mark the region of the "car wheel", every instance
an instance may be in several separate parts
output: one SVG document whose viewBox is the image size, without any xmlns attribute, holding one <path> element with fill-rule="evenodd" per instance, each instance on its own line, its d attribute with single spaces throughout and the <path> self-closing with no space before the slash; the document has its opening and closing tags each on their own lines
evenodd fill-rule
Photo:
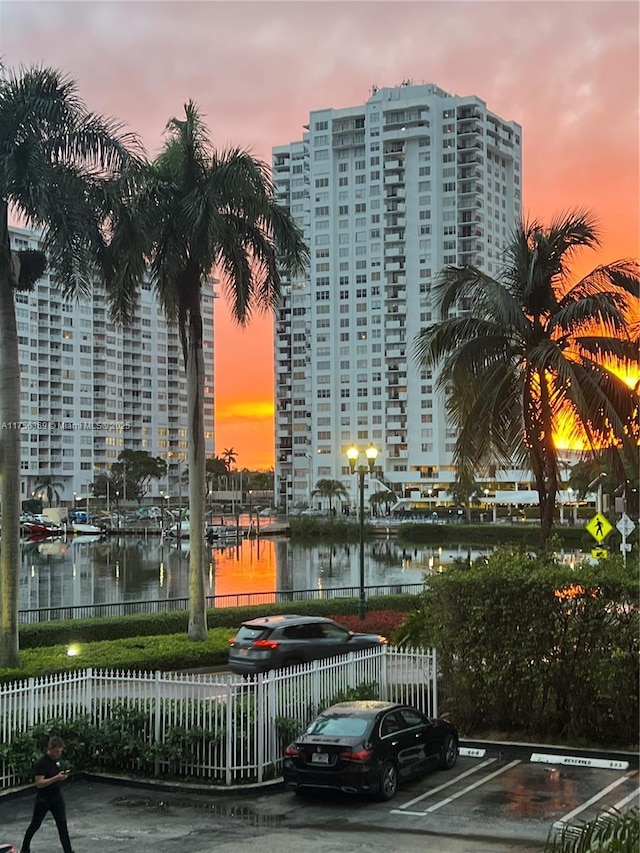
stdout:
<svg viewBox="0 0 640 853">
<path fill-rule="evenodd" d="M 449 769 L 453 768 L 457 761 L 458 751 L 456 740 L 453 735 L 448 734 L 445 738 L 441 747 L 438 765 L 438 769 Z"/>
<path fill-rule="evenodd" d="M 391 761 L 385 761 L 380 771 L 378 797 L 381 801 L 389 801 L 394 797 L 397 791 L 398 783 L 398 772 L 395 764 Z"/>
</svg>

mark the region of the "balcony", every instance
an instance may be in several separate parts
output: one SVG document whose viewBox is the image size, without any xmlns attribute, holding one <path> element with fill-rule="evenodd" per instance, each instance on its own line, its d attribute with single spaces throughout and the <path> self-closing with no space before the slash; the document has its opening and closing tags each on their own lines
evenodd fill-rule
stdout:
<svg viewBox="0 0 640 853">
<path fill-rule="evenodd" d="M 391 332 L 395 330 L 404 329 L 404 324 L 403 320 L 397 319 L 392 319 L 394 315 L 389 315 L 386 322 L 385 327 L 387 331 Z"/>
</svg>

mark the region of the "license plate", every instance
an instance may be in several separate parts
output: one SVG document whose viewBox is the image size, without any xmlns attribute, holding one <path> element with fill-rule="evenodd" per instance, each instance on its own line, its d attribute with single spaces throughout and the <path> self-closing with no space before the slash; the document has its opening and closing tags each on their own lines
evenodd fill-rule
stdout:
<svg viewBox="0 0 640 853">
<path fill-rule="evenodd" d="M 240 650 L 240 656 L 247 656 L 249 653 L 249 649 L 245 648 L 241 649 Z"/>
<path fill-rule="evenodd" d="M 317 752 L 312 754 L 311 759 L 312 763 L 325 764 L 329 764 L 329 754 L 322 752 Z"/>
</svg>

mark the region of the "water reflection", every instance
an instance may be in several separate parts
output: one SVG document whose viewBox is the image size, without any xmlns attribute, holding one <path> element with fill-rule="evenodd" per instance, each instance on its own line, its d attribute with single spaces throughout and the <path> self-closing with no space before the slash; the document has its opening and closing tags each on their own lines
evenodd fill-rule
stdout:
<svg viewBox="0 0 640 853">
<path fill-rule="evenodd" d="M 65 541 L 28 542 L 23 544 L 19 599 L 21 609 L 26 609 L 188 597 L 188 542 L 177 544 L 155 537 L 127 537 L 102 538 L 78 537 Z M 357 587 L 359 582 L 358 545 L 349 544 L 306 548 L 282 539 L 245 539 L 235 546 L 211 549 L 209 567 L 206 576 L 206 595 Z M 365 556 L 365 582 L 367 586 L 421 583 L 425 575 L 457 560 L 474 560 L 482 551 L 470 551 L 466 546 L 444 549 L 431 547 L 405 548 L 391 540 L 367 544 Z"/>
</svg>

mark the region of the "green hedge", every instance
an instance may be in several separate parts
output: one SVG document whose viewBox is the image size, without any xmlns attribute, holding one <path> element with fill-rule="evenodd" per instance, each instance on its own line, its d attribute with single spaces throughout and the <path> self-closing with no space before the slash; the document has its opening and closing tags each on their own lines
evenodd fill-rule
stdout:
<svg viewBox="0 0 640 853">
<path fill-rule="evenodd" d="M 0 682 L 14 681 L 56 673 L 90 668 L 132 670 L 176 670 L 223 665 L 228 661 L 229 639 L 236 630 L 230 627 L 219 627 L 209 631 L 208 640 L 201 642 L 189 642 L 186 633 L 149 636 L 126 637 L 115 640 L 80 641 L 44 647 L 27 649 L 21 652 L 22 664 L 20 669 L 0 669 Z M 74 652 L 73 656 L 68 655 L 70 649 Z"/>
<path fill-rule="evenodd" d="M 398 530 L 397 541 L 401 543 L 414 544 L 455 545 L 464 544 L 481 547 L 507 545 L 516 547 L 521 546 L 537 548 L 540 535 L 539 524 L 527 524 L 523 523 L 514 525 L 486 524 L 475 525 L 457 524 L 426 524 L 406 522 Z M 554 529 L 554 542 L 557 547 L 565 547 L 586 550 L 596 545 L 592 538 L 583 527 L 566 526 Z"/>
<path fill-rule="evenodd" d="M 54 621 L 50 622 L 24 625 L 20 627 L 20 646 L 22 650 L 40 647 L 107 640 L 115 640 L 128 637 L 143 637 L 186 632 L 188 624 L 188 611 L 173 611 L 155 614 Z M 235 629 L 244 621 L 264 615 L 272 615 L 280 613 L 298 613 L 302 615 L 349 615 L 357 613 L 358 605 L 357 599 L 347 598 L 294 602 L 283 602 L 232 608 L 217 608 L 208 610 L 207 621 L 209 628 L 233 625 Z M 415 601 L 415 595 L 401 594 L 402 595 L 372 596 L 368 601 L 368 610 L 395 610 L 403 612 L 410 610 Z"/>
<path fill-rule="evenodd" d="M 502 550 L 468 568 L 458 567 L 430 578 L 428 589 L 420 596 L 418 609 L 409 615 L 402 630 L 404 643 L 437 647 L 441 672 L 441 703 L 466 734 L 516 732 L 589 744 L 635 744 L 638 737 L 639 691 L 638 654 L 638 602 L 639 584 L 635 565 L 624 570 L 619 556 L 595 565 L 566 566 L 548 555 L 538 556 Z"/>
<path fill-rule="evenodd" d="M 344 618 L 351 630 L 360 630 L 389 635 L 391 624 L 398 625 L 415 600 L 415 596 L 372 597 L 369 601 L 368 620 L 361 625 L 352 621 L 357 610 L 357 601 L 341 599 L 322 602 L 309 602 L 285 610 L 281 605 L 229 611 L 210 611 L 208 640 L 199 644 L 187 640 L 187 613 L 171 614 L 175 619 L 156 622 L 149 616 L 124 618 L 116 620 L 85 620 L 81 623 L 63 622 L 51 625 L 48 634 L 32 631 L 31 641 L 47 639 L 56 641 L 33 646 L 21 650 L 22 666 L 18 669 L 0 669 L 0 683 L 90 667 L 97 668 L 163 671 L 227 665 L 230 638 L 235 634 L 241 622 L 261 614 L 296 611 Z M 183 628 L 179 633 L 161 630 L 175 626 L 181 616 Z M 385 613 L 393 613 L 394 620 L 384 620 Z M 160 629 L 156 634 L 148 633 L 155 625 Z M 102 626 L 103 631 L 91 630 L 95 626 Z M 225 624 L 224 614 L 229 617 Z M 111 622 L 106 626 L 101 622 Z"/>
</svg>

